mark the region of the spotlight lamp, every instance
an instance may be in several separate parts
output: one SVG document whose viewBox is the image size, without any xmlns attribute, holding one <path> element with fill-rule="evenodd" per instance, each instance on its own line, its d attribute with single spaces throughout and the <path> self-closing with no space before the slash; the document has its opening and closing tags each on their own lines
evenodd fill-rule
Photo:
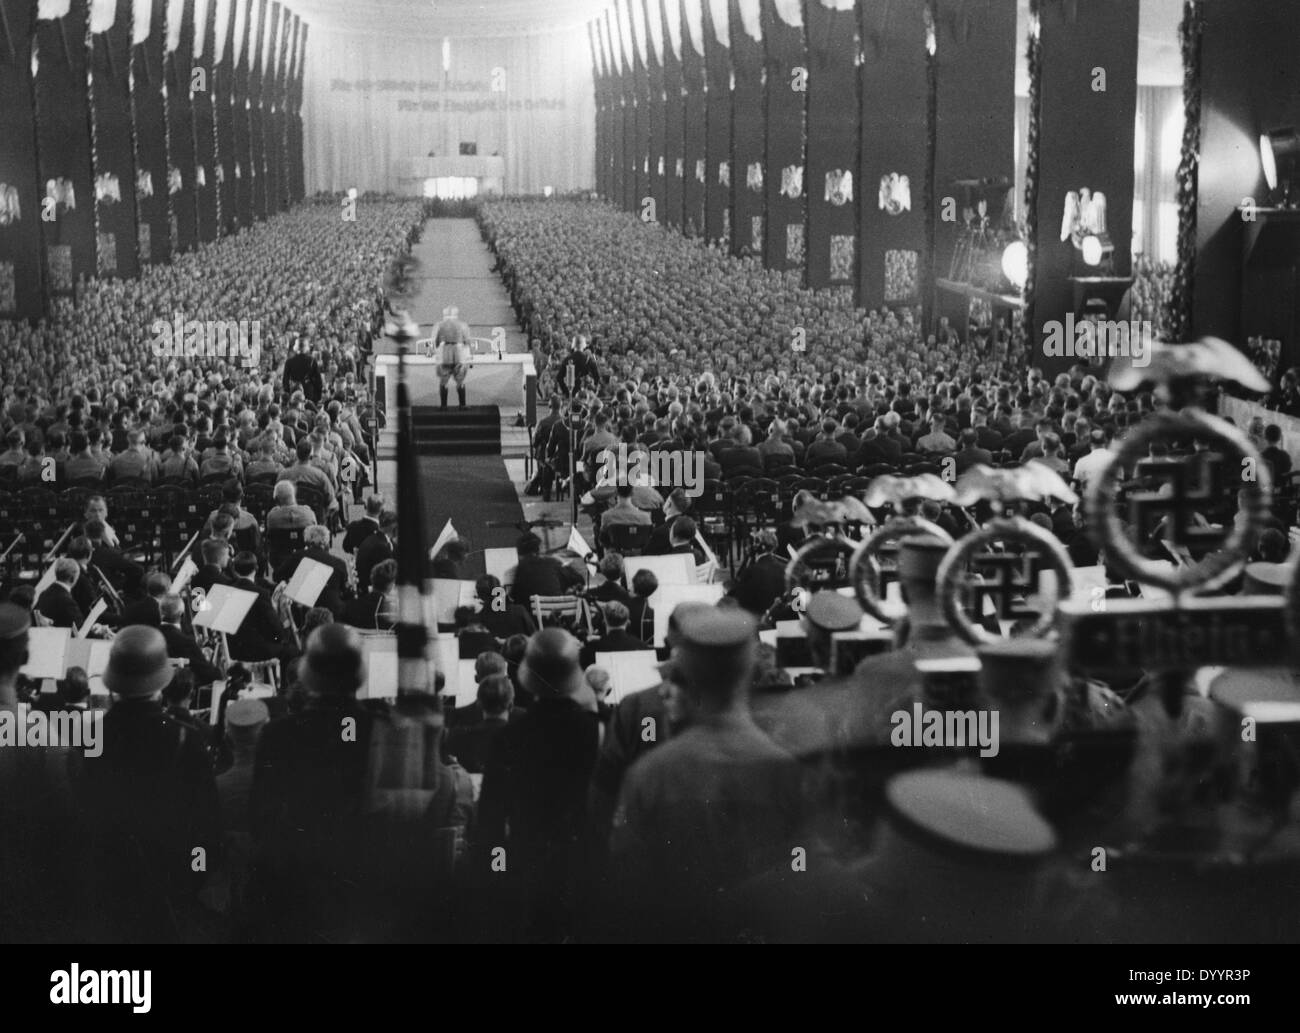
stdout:
<svg viewBox="0 0 1300 1033">
<path fill-rule="evenodd" d="M 1294 190 L 1294 183 L 1297 164 L 1300 159 L 1300 135 L 1293 126 L 1264 132 L 1260 137 L 1261 164 L 1268 187 L 1278 198 L 1284 207 L 1288 206 Z"/>
<path fill-rule="evenodd" d="M 1008 281 L 1019 290 L 1023 291 L 1027 283 L 1029 267 L 1029 258 L 1027 246 L 1023 241 L 1018 240 L 1010 242 L 1003 251 L 1001 263 L 1002 270 Z"/>
</svg>

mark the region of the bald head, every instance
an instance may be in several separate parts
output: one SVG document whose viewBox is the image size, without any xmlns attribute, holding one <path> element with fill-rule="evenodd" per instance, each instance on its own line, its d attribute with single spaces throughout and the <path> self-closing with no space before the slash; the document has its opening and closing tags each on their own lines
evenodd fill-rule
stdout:
<svg viewBox="0 0 1300 1033">
<path fill-rule="evenodd" d="M 523 671 L 524 686 L 539 697 L 561 698 L 575 695 L 582 683 L 582 673 L 579 657 L 579 644 L 573 636 L 560 628 L 548 628 L 540 631 L 532 637 L 524 656 Z"/>
</svg>

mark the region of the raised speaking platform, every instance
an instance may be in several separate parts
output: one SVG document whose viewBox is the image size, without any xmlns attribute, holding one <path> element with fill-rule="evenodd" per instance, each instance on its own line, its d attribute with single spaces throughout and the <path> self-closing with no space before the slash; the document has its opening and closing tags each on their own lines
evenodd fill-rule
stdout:
<svg viewBox="0 0 1300 1033">
<path fill-rule="evenodd" d="M 397 162 L 397 192 L 405 196 L 457 199 L 467 197 L 502 194 L 505 174 L 505 160 L 499 155 L 481 156 L 450 155 L 446 156 L 412 157 Z"/>
</svg>

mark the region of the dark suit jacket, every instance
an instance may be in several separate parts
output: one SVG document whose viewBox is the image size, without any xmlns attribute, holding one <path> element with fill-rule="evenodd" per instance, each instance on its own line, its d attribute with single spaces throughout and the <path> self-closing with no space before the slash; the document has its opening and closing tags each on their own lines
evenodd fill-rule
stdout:
<svg viewBox="0 0 1300 1033">
<path fill-rule="evenodd" d="M 497 611 L 489 601 L 479 615 L 480 622 L 490 631 L 492 635 L 503 642 L 514 634 L 530 635 L 537 630 L 532 615 L 528 609 L 516 603 L 508 603 L 504 611 Z"/>
<path fill-rule="evenodd" d="M 228 638 L 231 660 L 264 661 L 280 655 L 284 631 L 269 594 L 253 582 L 237 579 L 233 583 L 234 587 L 248 591 L 255 591 L 258 597 L 235 635 Z"/>
<path fill-rule="evenodd" d="M 593 827 L 599 836 L 608 831 L 624 776 L 635 760 L 647 751 L 667 740 L 671 735 L 660 687 L 656 686 L 625 696 L 615 707 L 604 738 L 593 776 Z"/>
<path fill-rule="evenodd" d="M 85 621 L 85 615 L 75 601 L 68 587 L 56 581 L 43 591 L 35 606 L 36 610 L 48 619 L 56 627 L 70 628 L 75 631 Z"/>
<path fill-rule="evenodd" d="M 377 520 L 368 516 L 363 517 L 349 524 L 342 543 L 343 551 L 350 554 L 356 551 L 361 544 L 372 535 L 378 533 L 379 527 Z"/>
<path fill-rule="evenodd" d="M 374 566 L 394 556 L 393 545 L 385 535 L 377 531 L 364 540 L 356 551 L 357 592 L 362 593 L 368 592 L 370 588 L 370 576 Z"/>
<path fill-rule="evenodd" d="M 383 596 L 373 592 L 367 592 L 343 604 L 341 613 L 338 618 L 339 622 L 364 630 L 377 630 L 377 614 L 383 601 Z"/>
<path fill-rule="evenodd" d="M 215 566 L 204 564 L 190 580 L 190 588 L 203 590 L 204 594 L 210 592 L 214 584 L 230 584 L 231 580 L 224 570 Z"/>
<path fill-rule="evenodd" d="M 491 756 L 496 739 L 507 726 L 507 721 L 498 719 L 488 720 L 481 719 L 457 725 L 450 730 L 446 748 L 469 773 L 478 774 L 484 772 Z"/>
<path fill-rule="evenodd" d="M 105 547 L 95 548 L 90 560 L 109 580 L 120 594 L 127 598 L 138 598 L 143 589 L 144 570 L 141 566 L 128 558 L 120 550 Z"/>
<path fill-rule="evenodd" d="M 158 601 L 150 597 L 125 605 L 119 622 L 121 626 L 136 625 L 145 625 L 153 627 L 159 627 L 161 620 Z"/>
<path fill-rule="evenodd" d="M 756 615 L 762 615 L 785 590 L 785 570 L 788 562 L 773 554 L 766 554 L 740 572 L 729 594 L 733 596 L 744 609 Z"/>
<path fill-rule="evenodd" d="M 511 596 L 512 600 L 526 608 L 532 595 L 552 596 L 563 594 L 570 588 L 580 585 L 583 581 L 582 576 L 553 557 L 535 556 L 519 557 Z"/>
<path fill-rule="evenodd" d="M 196 640 L 186 635 L 180 628 L 170 624 L 160 624 L 160 628 L 167 645 L 168 656 L 177 659 L 186 659 L 189 669 L 193 674 L 197 686 L 207 685 L 221 677 L 221 673 L 206 657 Z"/>
<path fill-rule="evenodd" d="M 596 652 L 640 651 L 648 649 L 646 643 L 636 636 L 630 633 L 624 627 L 607 632 L 602 638 L 588 640 L 581 649 L 580 661 L 585 668 L 595 663 Z"/>
<path fill-rule="evenodd" d="M 344 598 L 348 591 L 348 574 L 346 564 L 342 559 L 318 547 L 310 546 L 292 553 L 275 570 L 274 577 L 277 582 L 291 580 L 298 566 L 303 559 L 311 559 L 329 566 L 333 573 L 318 598 L 316 605 L 327 608 L 337 616 L 343 611 Z"/>
<path fill-rule="evenodd" d="M 1003 435 L 991 427 L 985 426 L 976 428 L 978 446 L 991 452 L 1000 450 L 1003 446 Z"/>
<path fill-rule="evenodd" d="M 956 472 L 960 474 L 977 464 L 991 465 L 992 457 L 989 451 L 978 447 L 973 447 L 960 450 L 952 455 L 955 461 Z"/>
</svg>

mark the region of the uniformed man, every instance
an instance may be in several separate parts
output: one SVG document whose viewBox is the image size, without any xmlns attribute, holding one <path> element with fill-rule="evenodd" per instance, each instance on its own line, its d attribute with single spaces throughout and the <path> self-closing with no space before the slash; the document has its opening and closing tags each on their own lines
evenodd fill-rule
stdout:
<svg viewBox="0 0 1300 1033">
<path fill-rule="evenodd" d="M 454 378 L 456 382 L 460 408 L 466 407 L 465 381 L 472 358 L 470 343 L 470 328 L 459 317 L 457 307 L 447 307 L 443 313 L 443 317 L 434 328 L 433 338 L 436 352 L 441 406 L 446 409 L 448 398 L 448 380 Z"/>
</svg>

